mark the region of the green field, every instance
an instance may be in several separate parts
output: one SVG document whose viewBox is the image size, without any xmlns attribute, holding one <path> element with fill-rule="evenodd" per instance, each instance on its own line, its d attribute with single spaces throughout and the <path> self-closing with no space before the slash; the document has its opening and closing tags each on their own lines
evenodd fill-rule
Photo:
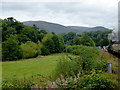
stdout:
<svg viewBox="0 0 120 90">
<path fill-rule="evenodd" d="M 55 54 L 46 56 L 42 56 L 35 58 L 27 59 L 23 59 L 18 61 L 14 61 L 4 62 L 2 64 L 2 76 L 3 80 L 5 78 L 12 78 L 15 74 L 17 77 L 18 78 L 23 78 L 24 76 L 27 77 L 38 74 L 43 74 L 41 75 L 49 76 L 56 66 L 56 65 L 59 60 L 64 54 L 60 53 L 62 54 Z"/>
</svg>

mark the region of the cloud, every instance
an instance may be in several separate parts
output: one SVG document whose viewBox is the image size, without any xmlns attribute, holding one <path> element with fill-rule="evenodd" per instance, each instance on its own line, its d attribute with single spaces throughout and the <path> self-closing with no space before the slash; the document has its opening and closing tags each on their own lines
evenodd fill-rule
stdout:
<svg viewBox="0 0 120 90">
<path fill-rule="evenodd" d="M 12 16 L 16 18 L 17 20 L 22 21 L 26 21 L 33 20 L 33 21 L 37 20 L 41 20 L 45 21 L 52 22 L 64 25 L 71 25 L 88 26 L 103 26 L 107 27 L 112 28 L 117 24 L 117 0 L 113 3 L 114 0 L 105 0 L 107 1 L 99 0 L 91 0 L 91 2 L 88 0 L 83 0 L 85 1 L 73 2 L 4 2 L 2 3 L 2 7 L 3 15 L 0 17 L 5 18 Z"/>
</svg>

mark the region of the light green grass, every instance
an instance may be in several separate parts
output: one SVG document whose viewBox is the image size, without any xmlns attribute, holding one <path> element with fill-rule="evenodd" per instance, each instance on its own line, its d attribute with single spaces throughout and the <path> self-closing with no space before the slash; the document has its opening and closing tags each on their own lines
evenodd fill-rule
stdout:
<svg viewBox="0 0 120 90">
<path fill-rule="evenodd" d="M 5 78 L 12 78 L 15 74 L 17 77 L 18 78 L 23 78 L 25 75 L 25 77 L 29 77 L 33 75 L 40 74 L 47 76 L 49 76 L 56 66 L 56 65 L 59 60 L 64 54 L 53 54 L 53 55 L 38 57 L 37 58 L 25 59 L 17 61 L 13 61 L 5 62 L 2 63 L 2 76 L 3 80 Z"/>
</svg>

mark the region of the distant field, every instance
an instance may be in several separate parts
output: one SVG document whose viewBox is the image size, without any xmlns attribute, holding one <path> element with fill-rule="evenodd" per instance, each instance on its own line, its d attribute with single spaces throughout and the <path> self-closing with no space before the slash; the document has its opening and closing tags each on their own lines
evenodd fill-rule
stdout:
<svg viewBox="0 0 120 90">
<path fill-rule="evenodd" d="M 32 76 L 30 75 L 41 74 L 47 76 L 49 76 L 56 66 L 56 64 L 59 60 L 64 54 L 60 53 L 62 54 L 55 54 L 47 56 L 43 56 L 35 58 L 29 59 L 23 59 L 18 61 L 14 61 L 4 62 L 2 64 L 2 76 L 3 80 L 5 78 L 11 78 L 15 75 L 19 78 L 23 78 L 24 76 L 27 77 Z"/>
</svg>

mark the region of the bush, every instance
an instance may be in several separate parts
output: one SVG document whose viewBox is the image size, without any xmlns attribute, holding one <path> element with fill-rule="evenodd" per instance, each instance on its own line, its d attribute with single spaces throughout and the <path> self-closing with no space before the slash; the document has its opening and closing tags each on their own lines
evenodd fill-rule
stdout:
<svg viewBox="0 0 120 90">
<path fill-rule="evenodd" d="M 41 54 L 41 51 L 39 47 L 38 49 L 38 45 L 35 43 L 31 41 L 27 41 L 25 44 L 21 44 L 21 46 L 20 46 L 23 52 L 24 58 L 36 57 L 37 55 Z"/>
<path fill-rule="evenodd" d="M 27 79 L 24 77 L 23 79 L 19 80 L 17 79 L 19 78 L 14 77 L 11 79 L 4 79 L 2 82 L 2 88 L 3 90 L 10 89 L 29 89 L 34 85 L 36 84 L 33 82 L 33 78 Z"/>
<path fill-rule="evenodd" d="M 47 49 L 44 45 L 41 49 L 42 56 L 43 55 L 49 55 L 50 53 L 49 49 Z"/>
<path fill-rule="evenodd" d="M 65 78 L 66 77 L 69 75 L 69 76 L 74 75 L 72 76 L 76 75 L 78 70 L 80 69 L 81 71 L 81 68 L 79 64 L 75 61 L 77 59 L 75 57 L 68 55 L 66 55 L 62 57 L 57 64 L 55 69 L 53 71 L 51 77 L 52 80 L 54 80 L 59 77 L 60 77 L 61 72 Z"/>
<path fill-rule="evenodd" d="M 94 70 L 93 70 L 91 74 L 89 75 L 84 75 L 84 76 L 80 78 L 79 83 L 81 84 L 80 88 L 94 88 L 98 89 L 109 88 L 113 88 L 117 85 L 116 84 L 112 82 L 112 80 L 105 77 L 101 76 L 98 74 L 96 74 Z"/>
<path fill-rule="evenodd" d="M 79 55 L 83 53 L 84 51 L 85 54 L 89 54 L 90 52 L 90 55 L 94 54 L 99 55 L 100 52 L 97 48 L 93 47 L 86 46 L 80 45 L 75 45 L 71 46 L 69 45 L 66 49 L 67 52 L 72 54 Z"/>
<path fill-rule="evenodd" d="M 57 77 L 60 77 L 61 72 L 64 76 L 65 78 L 67 75 L 71 76 L 69 75 L 74 75 L 72 76 L 76 75 L 78 70 L 80 70 L 83 75 L 85 74 L 89 74 L 93 68 L 94 69 L 95 69 L 97 73 L 100 69 L 103 72 L 107 70 L 107 62 L 103 56 L 100 57 L 99 54 L 100 53 L 99 50 L 94 47 L 83 46 L 79 45 L 81 46 L 74 45 L 76 46 L 68 46 L 67 48 L 67 52 L 69 52 L 78 56 L 74 57 L 73 58 L 73 54 L 72 56 L 66 54 L 63 58 L 61 58 L 56 67 L 51 76 L 54 81 Z"/>
<path fill-rule="evenodd" d="M 100 70 L 104 70 L 105 72 L 107 65 L 106 66 L 107 62 L 103 56 L 99 57 L 101 56 L 99 56 L 100 52 L 97 48 L 93 47 L 84 46 L 80 45 L 76 45 L 72 46 L 68 46 L 66 49 L 67 52 L 70 53 L 74 54 L 75 55 L 79 55 L 79 56 L 76 61 L 78 63 L 82 70 L 82 74 L 84 70 L 84 73 L 88 73 L 93 69 Z"/>
<path fill-rule="evenodd" d="M 112 80 L 105 77 L 98 75 L 100 74 L 95 73 L 94 69 L 91 73 L 92 74 L 82 76 L 79 70 L 77 74 L 78 75 L 73 76 L 69 76 L 65 77 L 61 74 L 60 78 L 58 78 L 54 81 L 53 82 L 49 80 L 46 86 L 34 87 L 37 88 L 70 88 L 74 89 L 72 88 L 81 89 L 103 89 L 110 88 L 108 89 L 116 87 L 116 84 L 113 83 Z"/>
</svg>

